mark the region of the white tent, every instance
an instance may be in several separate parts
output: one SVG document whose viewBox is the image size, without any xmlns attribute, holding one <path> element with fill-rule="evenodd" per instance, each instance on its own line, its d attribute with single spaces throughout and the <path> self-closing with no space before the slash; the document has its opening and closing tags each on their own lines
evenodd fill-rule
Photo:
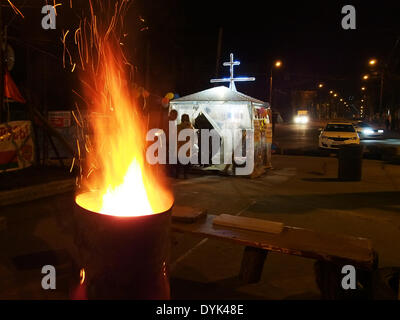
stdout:
<svg viewBox="0 0 400 320">
<path fill-rule="evenodd" d="M 255 126 L 260 114 L 266 114 L 266 109 L 269 109 L 269 104 L 260 100 L 251 97 L 244 94 L 230 89 L 224 86 L 219 86 L 178 98 L 170 101 L 170 109 L 175 109 L 178 113 L 178 123 L 182 114 L 188 114 L 192 124 L 199 115 L 203 114 L 222 138 L 223 136 L 223 131 L 227 129 L 232 130 L 239 129 L 243 130 L 250 129 L 254 129 L 259 130 Z M 272 119 L 267 119 L 270 124 Z M 264 109 L 264 112 L 260 112 L 260 109 Z M 224 141 L 220 142 L 224 145 Z"/>
<path fill-rule="evenodd" d="M 170 109 L 175 109 L 178 113 L 178 122 L 182 114 L 188 114 L 192 122 L 202 113 L 210 122 L 216 131 L 221 135 L 223 129 L 254 129 L 253 121 L 257 109 L 263 108 L 264 109 L 269 108 L 269 104 L 236 91 L 234 91 L 224 86 L 218 86 L 170 101 Z"/>
</svg>

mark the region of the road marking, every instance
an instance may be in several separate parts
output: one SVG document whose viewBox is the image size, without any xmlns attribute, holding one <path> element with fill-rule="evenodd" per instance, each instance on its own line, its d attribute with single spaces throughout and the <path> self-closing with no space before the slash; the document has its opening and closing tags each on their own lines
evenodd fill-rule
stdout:
<svg viewBox="0 0 400 320">
<path fill-rule="evenodd" d="M 371 215 L 367 215 L 360 213 L 356 211 L 345 210 L 329 209 L 318 209 L 315 211 L 331 214 L 337 214 L 344 215 L 367 220 L 372 221 L 383 223 L 386 223 L 393 224 L 393 220 L 388 218 L 384 218 L 380 216 L 379 217 Z"/>
<path fill-rule="evenodd" d="M 194 251 L 208 241 L 209 238 L 204 238 L 191 248 L 176 259 L 175 261 L 170 264 L 170 270 L 172 271 L 176 268 L 177 264 L 181 262 L 182 261 Z M 235 216 L 239 216 L 244 212 L 250 207 L 256 203 L 256 200 L 252 200 L 248 205 L 235 214 Z"/>
<path fill-rule="evenodd" d="M 187 251 L 176 259 L 175 261 L 170 264 L 170 267 L 171 271 L 175 269 L 176 265 L 186 258 L 188 256 L 197 248 L 204 244 L 206 241 L 207 243 L 208 238 L 205 238 L 203 239 Z"/>
</svg>

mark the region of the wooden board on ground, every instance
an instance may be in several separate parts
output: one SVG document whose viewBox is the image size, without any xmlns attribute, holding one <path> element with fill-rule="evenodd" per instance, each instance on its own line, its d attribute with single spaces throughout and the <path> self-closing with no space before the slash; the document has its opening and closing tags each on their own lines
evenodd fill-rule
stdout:
<svg viewBox="0 0 400 320">
<path fill-rule="evenodd" d="M 173 231 L 190 233 L 196 235 L 224 240 L 246 246 L 251 246 L 276 252 L 327 261 L 338 264 L 351 264 L 357 267 L 370 270 L 374 267 L 374 254 L 372 248 L 371 241 L 367 239 L 342 235 L 322 233 L 307 229 L 284 226 L 283 231 L 277 234 L 266 233 L 213 225 L 214 215 L 208 215 L 206 219 L 190 224 L 177 222 L 173 222 L 171 227 Z"/>
<path fill-rule="evenodd" d="M 185 206 L 174 206 L 172 210 L 172 221 L 182 222 L 189 223 L 193 223 L 206 216 L 207 214 L 207 210 L 205 209 L 196 208 Z"/>
<path fill-rule="evenodd" d="M 265 232 L 270 233 L 277 234 L 282 232 L 284 226 L 283 223 L 271 221 L 252 218 L 236 216 L 232 215 L 224 214 L 214 217 L 213 224 L 217 226 L 223 226 L 241 229 L 253 231 Z"/>
</svg>

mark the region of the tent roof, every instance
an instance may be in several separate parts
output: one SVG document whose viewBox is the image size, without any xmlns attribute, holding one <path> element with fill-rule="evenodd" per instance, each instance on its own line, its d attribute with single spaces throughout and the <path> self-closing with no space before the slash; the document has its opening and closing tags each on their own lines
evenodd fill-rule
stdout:
<svg viewBox="0 0 400 320">
<path fill-rule="evenodd" d="M 181 97 L 177 99 L 171 100 L 171 102 L 178 102 L 201 101 L 242 101 L 251 102 L 267 106 L 267 103 L 257 99 L 253 98 L 242 93 L 236 91 L 232 91 L 232 90 L 224 86 L 218 86 L 185 96 Z"/>
</svg>

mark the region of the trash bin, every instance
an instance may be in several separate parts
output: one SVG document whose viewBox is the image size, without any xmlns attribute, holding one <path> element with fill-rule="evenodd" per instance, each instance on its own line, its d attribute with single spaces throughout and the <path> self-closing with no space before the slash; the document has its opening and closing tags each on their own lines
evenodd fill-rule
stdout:
<svg viewBox="0 0 400 320">
<path fill-rule="evenodd" d="M 338 179 L 342 181 L 360 181 L 362 174 L 362 166 L 363 146 L 358 144 L 350 144 L 346 145 L 340 146 L 338 153 Z"/>
</svg>

